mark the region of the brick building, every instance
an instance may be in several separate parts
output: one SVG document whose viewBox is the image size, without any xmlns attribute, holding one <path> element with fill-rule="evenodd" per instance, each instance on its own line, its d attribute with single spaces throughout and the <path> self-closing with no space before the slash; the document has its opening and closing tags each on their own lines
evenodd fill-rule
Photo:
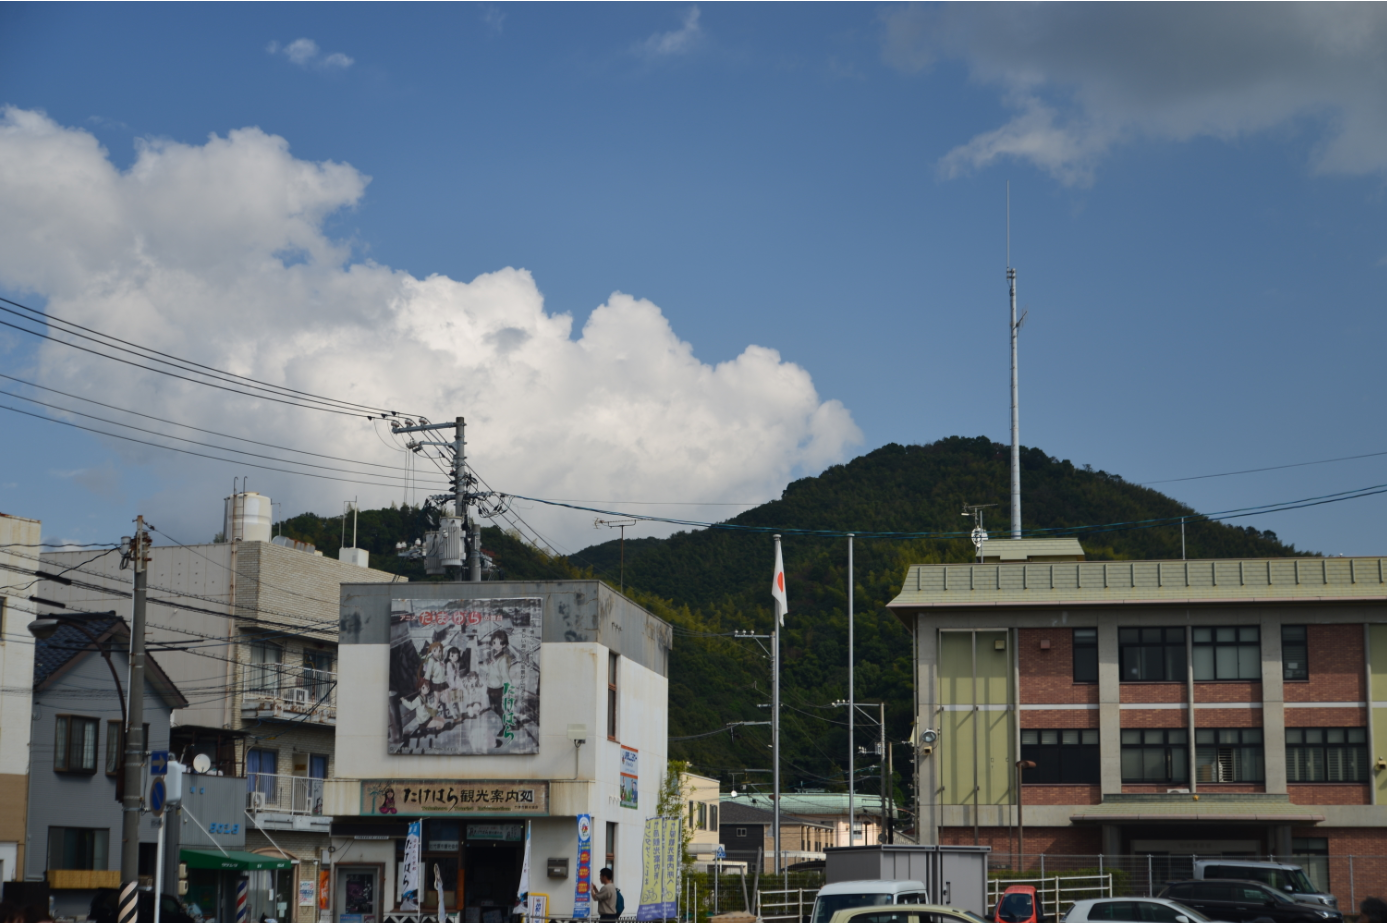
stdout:
<svg viewBox="0 0 1387 923">
<path fill-rule="evenodd" d="M 939 741 L 919 752 L 917 781 L 921 799 L 921 841 L 990 844 L 1000 861 L 1033 867 L 1037 854 L 1103 857 L 1113 863 L 1153 855 L 1152 876 L 1177 876 L 1188 855 L 1295 856 L 1326 889 L 1362 896 L 1367 885 L 1387 885 L 1371 857 L 1387 853 L 1387 558 L 1086 562 L 1077 540 L 988 541 L 983 564 L 913 566 L 891 608 L 914 633 L 917 659 L 917 727 L 938 729 Z"/>
</svg>

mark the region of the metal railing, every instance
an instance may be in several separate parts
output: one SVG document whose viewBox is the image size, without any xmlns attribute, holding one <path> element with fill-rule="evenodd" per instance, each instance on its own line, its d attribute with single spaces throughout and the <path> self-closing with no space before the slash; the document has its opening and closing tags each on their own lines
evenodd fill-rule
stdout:
<svg viewBox="0 0 1387 923">
<path fill-rule="evenodd" d="M 320 725 L 335 725 L 337 676 L 335 672 L 306 666 L 269 663 L 251 663 L 242 665 L 241 708 L 243 718 L 291 720 Z"/>
<path fill-rule="evenodd" d="M 1036 878 L 990 878 L 988 882 L 988 908 L 994 907 L 1002 894 L 1008 886 L 1021 884 L 1034 886 L 1043 907 L 1054 913 L 1062 912 L 1076 901 L 1084 899 L 1114 897 L 1113 873 L 1065 876 L 1061 875 Z"/>
<path fill-rule="evenodd" d="M 793 920 L 797 923 L 807 917 L 812 908 L 819 889 L 815 888 L 810 889 L 800 888 L 780 890 L 758 890 L 755 897 L 756 915 L 764 921 L 777 920 Z"/>
<path fill-rule="evenodd" d="M 247 773 L 247 809 L 253 814 L 262 812 L 307 815 L 322 815 L 324 779 L 299 776 L 258 773 Z"/>
</svg>

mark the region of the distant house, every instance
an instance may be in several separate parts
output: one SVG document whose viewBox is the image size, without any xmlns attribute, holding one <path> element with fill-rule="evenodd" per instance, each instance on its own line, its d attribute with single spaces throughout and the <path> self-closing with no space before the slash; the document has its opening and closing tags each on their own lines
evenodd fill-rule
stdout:
<svg viewBox="0 0 1387 923">
<path fill-rule="evenodd" d="M 763 871 L 774 871 L 774 811 L 726 800 L 721 806 L 719 835 L 727 860 L 745 862 L 754 869 L 759 857 Z M 825 858 L 825 849 L 833 843 L 833 825 L 782 813 L 780 820 L 782 860 L 785 865 Z"/>
<path fill-rule="evenodd" d="M 689 832 L 688 852 L 695 862 L 703 864 L 713 861 L 720 841 L 719 815 L 720 805 L 720 791 L 718 779 L 685 772 L 681 777 L 680 786 L 686 805 L 684 822 Z"/>
<path fill-rule="evenodd" d="M 127 675 L 129 629 L 123 619 L 112 617 L 85 621 L 81 627 L 63 623 L 51 637 L 34 642 L 33 710 L 24 878 L 47 881 L 53 890 L 55 913 L 60 916 L 86 916 L 95 888 L 120 886 L 122 806 L 116 799 L 117 783 L 123 768 L 123 688 Z M 168 748 L 171 711 L 189 704 L 152 656 L 147 655 L 144 704 L 147 750 Z M 154 875 L 157 829 L 148 817 L 140 825 L 140 876 Z"/>
</svg>

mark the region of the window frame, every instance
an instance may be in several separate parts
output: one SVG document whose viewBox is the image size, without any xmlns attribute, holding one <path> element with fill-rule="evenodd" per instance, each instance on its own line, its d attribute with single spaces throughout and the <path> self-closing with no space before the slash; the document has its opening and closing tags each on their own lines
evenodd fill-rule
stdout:
<svg viewBox="0 0 1387 923">
<path fill-rule="evenodd" d="M 1195 732 L 1195 773 L 1197 784 L 1261 783 L 1266 781 L 1265 741 L 1262 728 L 1197 728 Z M 1232 778 L 1213 778 L 1214 772 L 1204 773 L 1205 767 L 1223 767 L 1223 758 L 1219 751 L 1238 751 L 1229 758 L 1234 765 L 1234 774 Z M 1254 776 L 1238 769 L 1244 761 L 1249 759 L 1249 754 L 1255 754 L 1252 764 L 1256 771 Z M 1235 734 L 1238 740 L 1225 739 Z M 1211 762 L 1207 760 L 1211 750 L 1213 758 Z M 1217 738 L 1212 742 L 1207 739 L 1211 735 Z"/>
<path fill-rule="evenodd" d="M 1189 665 L 1186 658 L 1186 628 L 1182 626 L 1160 627 L 1129 626 L 1118 628 L 1118 646 L 1120 683 L 1184 682 Z M 1162 674 L 1160 678 L 1145 675 L 1129 676 L 1129 660 L 1134 660 L 1138 672 L 1144 673 L 1146 667 L 1150 665 L 1149 654 L 1143 653 L 1152 649 L 1158 649 L 1160 653 L 1158 660 Z M 1152 639 L 1147 636 L 1153 632 L 1160 632 L 1160 639 Z M 1128 652 L 1143 652 L 1130 658 Z M 1178 659 L 1178 669 L 1173 662 L 1172 658 Z M 1132 633 L 1136 633 L 1136 640 L 1131 639 Z M 1173 672 L 1179 675 L 1166 675 Z"/>
<path fill-rule="evenodd" d="M 71 869 L 83 871 L 106 871 L 110 858 L 110 828 L 94 828 L 59 826 L 49 826 L 48 831 L 48 849 L 46 857 L 48 868 L 58 870 L 70 870 L 65 858 L 67 853 L 66 844 L 66 834 L 71 831 L 85 838 L 89 848 L 82 851 L 91 853 L 87 868 Z M 58 844 L 60 855 L 54 860 L 55 837 L 62 837 L 62 842 Z"/>
<path fill-rule="evenodd" d="M 285 650 L 284 646 L 267 640 L 257 639 L 249 642 L 248 663 L 251 669 L 246 684 L 245 692 L 280 696 L 283 678 Z M 274 655 L 274 660 L 266 659 L 272 651 Z"/>
<path fill-rule="evenodd" d="M 96 718 L 64 713 L 55 716 L 54 735 L 55 745 L 53 766 L 55 772 L 85 775 L 94 775 L 97 771 L 98 758 L 100 749 L 100 719 Z M 72 766 L 76 732 L 79 727 L 92 729 L 92 741 L 89 766 Z M 85 754 L 85 745 L 81 748 Z"/>
<path fill-rule="evenodd" d="M 1021 741 L 1021 759 L 1036 762 L 1036 768 L 1022 771 L 1022 784 L 1101 784 L 1101 772 L 1099 730 L 1088 728 L 1042 729 L 1023 728 L 1020 733 Z M 1046 742 L 1046 735 L 1053 735 L 1053 741 Z M 1033 742 L 1028 742 L 1027 737 L 1033 737 Z M 1072 741 L 1065 739 L 1072 736 Z"/>
<path fill-rule="evenodd" d="M 1295 784 L 1358 784 L 1371 782 L 1372 774 L 1368 752 L 1366 727 L 1286 727 L 1286 762 L 1287 782 Z M 1313 765 L 1308 762 L 1317 752 L 1319 756 L 1317 767 L 1320 778 L 1299 778 L 1303 769 Z M 1339 778 L 1331 778 L 1336 768 L 1331 766 L 1331 752 L 1337 752 Z M 1356 777 L 1348 777 L 1344 770 L 1356 768 Z M 1330 740 L 1336 734 L 1340 735 L 1340 741 Z"/>
<path fill-rule="evenodd" d="M 1261 667 L 1262 659 L 1260 627 L 1253 625 L 1191 627 L 1191 670 L 1195 682 L 1261 681 L 1262 677 Z M 1220 652 L 1234 650 L 1233 656 L 1237 674 L 1233 676 L 1221 675 Z M 1200 676 L 1201 654 L 1207 651 L 1212 675 Z M 1243 651 L 1252 649 L 1255 654 L 1247 659 L 1251 662 L 1250 675 L 1243 675 L 1244 665 Z M 1230 640 L 1220 639 L 1220 632 L 1234 632 L 1234 638 Z M 1248 632 L 1256 637 L 1251 642 L 1242 636 Z M 1198 638 L 1201 633 L 1208 633 L 1210 639 L 1205 641 Z"/>
<path fill-rule="evenodd" d="M 607 726 L 607 737 L 609 741 L 617 741 L 619 728 L 618 723 L 618 693 L 619 661 L 620 655 L 614 652 L 609 652 L 607 694 L 608 703 Z"/>
<path fill-rule="evenodd" d="M 120 719 L 107 719 L 106 765 L 105 770 L 106 775 L 113 777 L 119 776 L 124 771 L 124 727 Z M 146 723 L 142 725 L 144 733 L 143 738 L 146 752 L 150 751 L 150 725 Z"/>
<path fill-rule="evenodd" d="M 1122 728 L 1120 732 L 1120 771 L 1122 784 L 1156 784 L 1189 785 L 1189 736 L 1187 728 Z M 1165 776 L 1159 778 L 1145 775 L 1150 766 L 1150 758 L 1146 755 L 1148 751 L 1159 751 L 1166 770 Z M 1128 753 L 1140 752 L 1141 777 L 1128 776 Z M 1152 735 L 1160 735 L 1160 741 L 1152 740 Z M 1131 740 L 1134 734 L 1138 740 Z"/>
<path fill-rule="evenodd" d="M 1098 647 L 1097 628 L 1073 628 L 1071 642 L 1073 683 L 1078 684 L 1096 684 L 1098 680 Z M 1083 676 L 1081 676 L 1081 663 L 1083 668 Z"/>
<path fill-rule="evenodd" d="M 1309 682 L 1308 646 L 1308 625 L 1281 625 L 1283 682 Z M 1298 662 L 1299 669 L 1292 671 L 1287 653 L 1288 649 L 1299 649 L 1300 655 Z M 1288 633 L 1300 632 L 1300 638 L 1288 638 Z"/>
</svg>

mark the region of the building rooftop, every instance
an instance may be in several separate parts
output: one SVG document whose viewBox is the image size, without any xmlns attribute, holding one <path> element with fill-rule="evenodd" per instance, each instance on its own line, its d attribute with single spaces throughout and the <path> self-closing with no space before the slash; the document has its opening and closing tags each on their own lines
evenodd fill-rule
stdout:
<svg viewBox="0 0 1387 923">
<path fill-rule="evenodd" d="M 1148 603 L 1187 604 L 1300 600 L 1313 601 L 1381 601 L 1387 598 L 1387 557 L 1334 558 L 1296 558 L 1157 561 L 950 564 L 911 566 L 898 596 L 887 605 L 893 609 L 998 606 L 1106 605 Z"/>
<path fill-rule="evenodd" d="M 781 792 L 781 810 L 808 816 L 847 816 L 849 812 L 847 792 Z M 731 805 L 746 805 L 768 811 L 772 805 L 772 800 L 768 794 L 753 793 L 734 796 L 723 794 L 722 799 L 724 810 Z M 877 794 L 857 793 L 854 800 L 854 812 L 860 816 L 867 815 L 876 816 L 880 814 L 881 796 Z"/>
<path fill-rule="evenodd" d="M 720 825 L 743 823 L 766 824 L 775 822 L 773 810 L 733 801 L 726 801 L 722 804 L 719 820 Z M 797 824 L 827 828 L 831 825 L 817 821 L 784 813 L 784 804 L 782 804 L 781 824 Z"/>
<path fill-rule="evenodd" d="M 56 683 L 79 658 L 89 653 L 100 656 L 99 648 L 91 642 L 93 635 L 100 644 L 109 644 L 118 675 L 124 676 L 128 651 L 129 627 L 119 616 L 85 620 L 82 628 L 62 622 L 51 637 L 35 641 L 33 688 L 38 689 L 50 683 Z M 158 690 L 171 708 L 187 707 L 188 702 L 151 655 L 146 653 L 146 680 Z"/>
<path fill-rule="evenodd" d="M 981 551 L 984 564 L 1027 561 L 1036 562 L 1082 561 L 1085 555 L 1078 538 L 1060 538 L 992 539 L 984 543 Z"/>
</svg>

